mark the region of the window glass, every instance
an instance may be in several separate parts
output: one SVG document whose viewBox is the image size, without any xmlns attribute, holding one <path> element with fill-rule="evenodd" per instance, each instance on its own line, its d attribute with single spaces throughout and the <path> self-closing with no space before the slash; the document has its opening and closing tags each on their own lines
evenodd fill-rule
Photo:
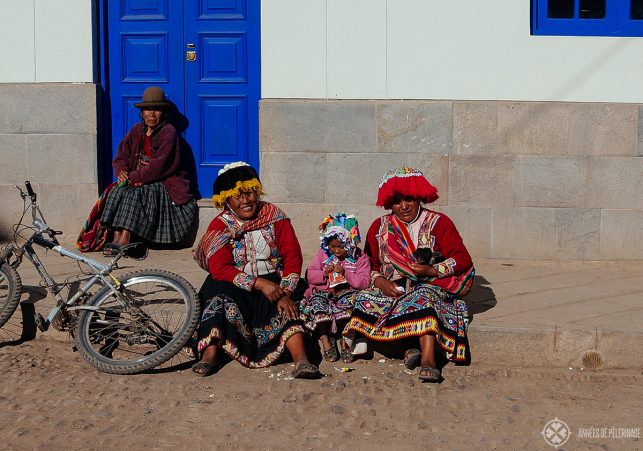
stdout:
<svg viewBox="0 0 643 451">
<path fill-rule="evenodd" d="M 605 0 L 580 0 L 580 18 L 585 19 L 600 19 L 605 17 Z"/>
<path fill-rule="evenodd" d="M 574 0 L 550 0 L 548 4 L 548 18 L 574 18 Z"/>
<path fill-rule="evenodd" d="M 631 0 L 631 19 L 638 20 L 642 20 L 643 18 L 643 0 Z"/>
</svg>

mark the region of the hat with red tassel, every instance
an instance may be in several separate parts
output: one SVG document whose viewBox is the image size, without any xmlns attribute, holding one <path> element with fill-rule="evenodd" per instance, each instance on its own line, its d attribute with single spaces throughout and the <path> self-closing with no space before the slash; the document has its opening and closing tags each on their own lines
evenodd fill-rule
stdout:
<svg viewBox="0 0 643 451">
<path fill-rule="evenodd" d="M 393 199 L 396 195 L 414 198 L 426 204 L 431 203 L 438 199 L 439 195 L 436 187 L 431 184 L 424 176 L 422 172 L 416 169 L 404 166 L 389 171 L 383 176 L 379 185 L 378 196 L 376 205 L 387 209 L 391 208 Z"/>
</svg>

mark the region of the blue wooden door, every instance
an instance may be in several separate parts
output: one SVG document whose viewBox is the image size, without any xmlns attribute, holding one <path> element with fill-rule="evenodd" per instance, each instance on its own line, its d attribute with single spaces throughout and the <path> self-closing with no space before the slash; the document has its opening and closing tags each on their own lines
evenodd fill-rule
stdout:
<svg viewBox="0 0 643 451">
<path fill-rule="evenodd" d="M 126 133 L 140 118 L 139 112 L 134 106 L 140 99 L 145 88 L 152 85 L 161 86 L 189 122 L 184 136 L 193 153 L 199 190 L 204 197 L 212 195 L 212 183 L 219 169 L 228 162 L 244 160 L 258 167 L 258 104 L 260 96 L 260 0 L 121 0 L 107 3 L 109 92 L 111 106 L 113 154 Z"/>
</svg>

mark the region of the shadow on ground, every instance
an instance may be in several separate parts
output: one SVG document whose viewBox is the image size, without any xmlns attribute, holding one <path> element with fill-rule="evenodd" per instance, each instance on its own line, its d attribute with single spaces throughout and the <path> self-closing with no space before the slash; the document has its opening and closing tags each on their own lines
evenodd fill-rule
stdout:
<svg viewBox="0 0 643 451">
<path fill-rule="evenodd" d="M 4 324 L 0 330 L 0 348 L 8 346 L 16 346 L 28 341 L 33 340 L 36 336 L 35 309 L 33 303 L 22 302 L 8 321 Z"/>
<path fill-rule="evenodd" d="M 473 282 L 473 285 L 470 292 L 465 296 L 464 300 L 468 308 L 468 310 L 472 320 L 475 315 L 485 312 L 495 307 L 497 304 L 496 296 L 490 286 L 490 282 L 482 276 L 476 275 Z"/>
</svg>

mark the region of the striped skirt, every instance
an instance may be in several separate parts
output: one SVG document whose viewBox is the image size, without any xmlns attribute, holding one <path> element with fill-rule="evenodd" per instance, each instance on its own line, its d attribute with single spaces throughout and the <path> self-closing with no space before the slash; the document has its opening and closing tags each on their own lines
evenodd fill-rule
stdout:
<svg viewBox="0 0 643 451">
<path fill-rule="evenodd" d="M 181 243 L 193 225 L 197 214 L 197 202 L 193 199 L 183 205 L 174 205 L 161 182 L 157 182 L 139 187 L 126 186 L 116 187 L 109 192 L 101 219 L 101 223 L 111 229 L 125 229 L 147 241 L 162 244 L 174 244 Z"/>
<path fill-rule="evenodd" d="M 351 319 L 342 333 L 350 339 L 356 332 L 376 342 L 392 342 L 413 337 L 418 337 L 429 334 L 435 336 L 437 343 L 448 359 L 457 364 L 470 364 L 470 350 L 466 332 L 469 320 L 466 304 L 460 299 L 454 298 L 439 287 L 427 284 L 419 284 L 398 298 L 391 298 L 384 295 L 378 290 L 363 290 L 357 294 Z"/>
</svg>

